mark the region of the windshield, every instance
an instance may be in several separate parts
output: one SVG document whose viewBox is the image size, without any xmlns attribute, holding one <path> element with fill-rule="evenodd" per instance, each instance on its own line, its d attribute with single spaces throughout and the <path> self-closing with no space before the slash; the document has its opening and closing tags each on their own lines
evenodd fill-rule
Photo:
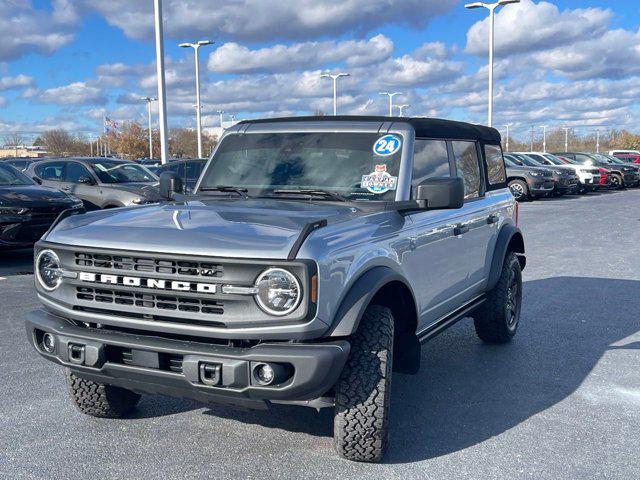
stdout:
<svg viewBox="0 0 640 480">
<path fill-rule="evenodd" d="M 106 161 L 94 161 L 91 165 L 94 172 L 102 183 L 112 184 L 115 183 L 149 183 L 157 181 L 157 177 L 143 166 L 132 163 L 121 162 L 105 160 Z"/>
<path fill-rule="evenodd" d="M 514 154 L 514 158 L 515 157 L 524 165 L 532 167 L 540 167 L 544 165 L 540 163 L 534 159 L 526 155 L 522 154 Z"/>
<path fill-rule="evenodd" d="M 247 189 L 251 195 L 278 194 L 280 190 L 322 190 L 339 194 L 350 199 L 361 200 L 391 200 L 395 198 L 403 141 L 400 135 L 381 135 L 373 133 L 333 133 L 284 133 L 229 135 L 223 140 L 203 176 L 198 191 L 203 191 L 220 186 Z"/>
<path fill-rule="evenodd" d="M 564 162 L 554 155 L 550 154 L 544 154 L 543 156 L 550 162 L 554 165 L 560 166 L 565 165 Z"/>
<path fill-rule="evenodd" d="M 20 172 L 16 169 L 10 166 L 0 164 L 0 186 L 30 185 L 35 183 L 25 175 Z"/>
<path fill-rule="evenodd" d="M 571 162 L 576 164 L 592 166 L 596 163 L 593 158 L 592 158 L 588 155 L 579 153 L 575 153 L 575 161 Z"/>
</svg>

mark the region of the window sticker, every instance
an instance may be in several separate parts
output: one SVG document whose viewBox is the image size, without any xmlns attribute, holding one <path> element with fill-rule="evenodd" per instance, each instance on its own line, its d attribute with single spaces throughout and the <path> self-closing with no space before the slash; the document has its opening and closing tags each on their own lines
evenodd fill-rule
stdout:
<svg viewBox="0 0 640 480">
<path fill-rule="evenodd" d="M 382 194 L 388 192 L 388 191 L 397 189 L 397 177 L 390 175 L 387 171 L 387 165 L 375 165 L 375 171 L 370 174 L 362 176 L 361 187 L 366 189 L 370 192 L 376 194 Z"/>
<path fill-rule="evenodd" d="M 373 151 L 375 155 L 380 156 L 389 156 L 393 155 L 400 150 L 402 145 L 402 141 L 400 137 L 396 135 L 385 135 L 377 140 L 373 147 Z"/>
</svg>

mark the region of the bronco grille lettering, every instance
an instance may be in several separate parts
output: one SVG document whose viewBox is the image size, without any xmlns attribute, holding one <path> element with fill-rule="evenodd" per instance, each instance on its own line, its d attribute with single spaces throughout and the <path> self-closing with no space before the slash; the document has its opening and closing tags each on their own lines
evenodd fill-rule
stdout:
<svg viewBox="0 0 640 480">
<path fill-rule="evenodd" d="M 209 294 L 216 294 L 219 288 L 216 284 L 181 281 L 168 281 L 160 279 L 100 274 L 85 272 L 79 272 L 78 279 L 84 282 L 97 283 L 138 287 L 143 287 L 151 289 L 179 291 L 186 292 L 194 292 Z"/>
</svg>

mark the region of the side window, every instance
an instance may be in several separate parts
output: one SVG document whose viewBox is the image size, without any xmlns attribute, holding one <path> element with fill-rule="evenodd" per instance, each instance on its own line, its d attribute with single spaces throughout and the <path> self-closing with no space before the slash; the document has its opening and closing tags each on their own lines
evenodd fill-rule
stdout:
<svg viewBox="0 0 640 480">
<path fill-rule="evenodd" d="M 187 178 L 197 180 L 201 173 L 204 166 L 204 162 L 187 162 L 186 176 Z"/>
<path fill-rule="evenodd" d="M 39 166 L 35 168 L 35 172 L 38 177 L 44 180 L 53 181 L 64 181 L 64 162 L 60 162 L 58 163 L 47 163 Z"/>
<path fill-rule="evenodd" d="M 79 179 L 82 177 L 92 178 L 90 174 L 85 167 L 81 164 L 74 162 L 68 162 L 66 166 L 66 171 L 65 178 L 67 182 L 74 183 L 79 183 Z"/>
<path fill-rule="evenodd" d="M 412 188 L 418 185 L 428 178 L 450 176 L 450 167 L 446 141 L 415 139 L 412 178 Z"/>
<path fill-rule="evenodd" d="M 465 200 L 477 198 L 481 195 L 481 175 L 477 152 L 476 143 L 467 141 L 453 141 L 452 145 L 456 166 L 458 176 L 463 178 L 465 187 Z"/>
<path fill-rule="evenodd" d="M 487 167 L 487 175 L 489 184 L 494 185 L 503 184 L 506 180 L 505 167 L 501 147 L 496 145 L 485 145 L 484 149 Z"/>
</svg>

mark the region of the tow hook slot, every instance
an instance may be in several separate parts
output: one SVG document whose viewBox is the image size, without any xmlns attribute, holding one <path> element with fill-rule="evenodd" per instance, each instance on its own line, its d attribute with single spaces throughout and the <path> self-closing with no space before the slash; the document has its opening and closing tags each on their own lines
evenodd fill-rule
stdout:
<svg viewBox="0 0 640 480">
<path fill-rule="evenodd" d="M 218 363 L 210 363 L 202 362 L 199 366 L 199 378 L 200 382 L 206 385 L 211 386 L 217 386 L 221 384 L 222 380 L 222 365 Z"/>
<path fill-rule="evenodd" d="M 73 343 L 68 343 L 68 354 L 69 362 L 78 365 L 84 365 L 85 361 L 85 346 Z"/>
</svg>

